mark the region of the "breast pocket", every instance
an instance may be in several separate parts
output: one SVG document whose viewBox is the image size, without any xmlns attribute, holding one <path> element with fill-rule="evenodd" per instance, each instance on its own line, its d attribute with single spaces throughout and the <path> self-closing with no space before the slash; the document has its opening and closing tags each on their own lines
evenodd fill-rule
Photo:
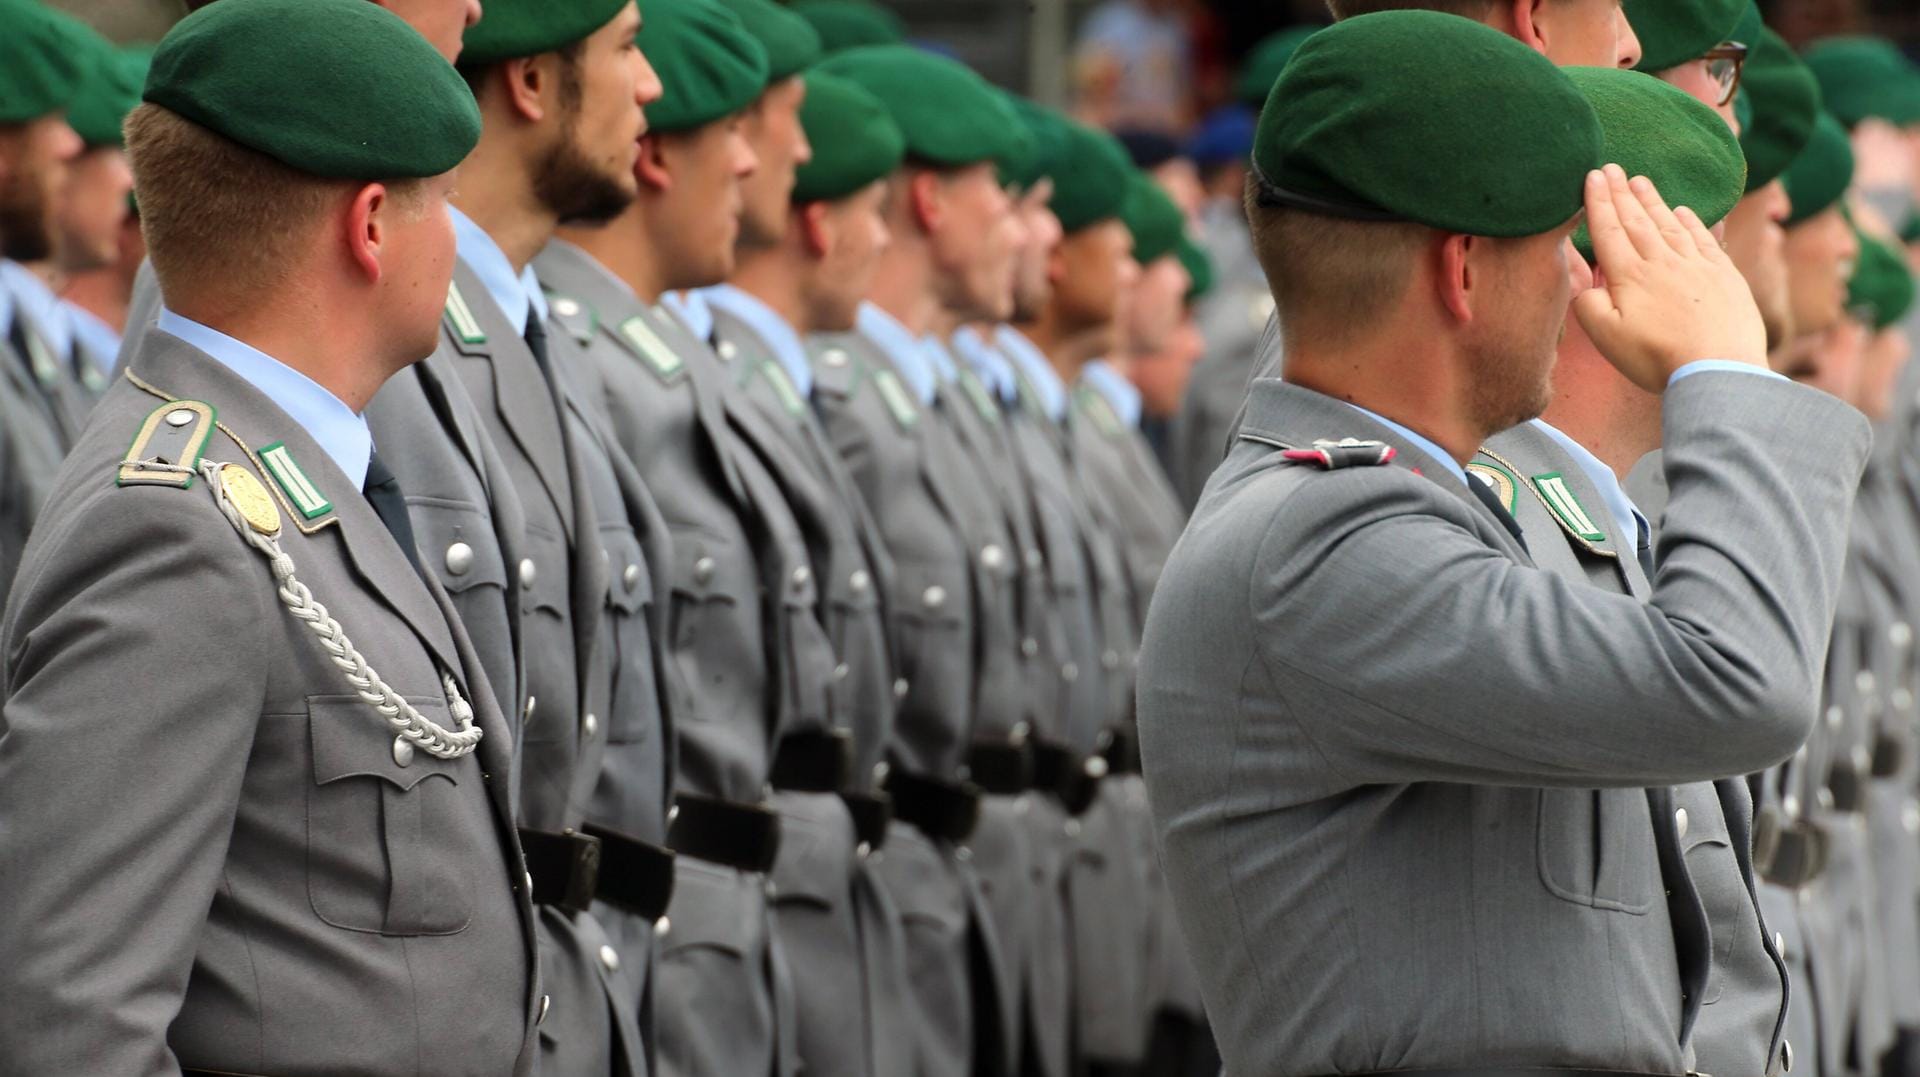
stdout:
<svg viewBox="0 0 1920 1077">
<path fill-rule="evenodd" d="M 648 740 L 659 722 L 659 705 L 654 673 L 650 616 L 654 598 L 652 576 L 643 548 L 631 528 L 611 524 L 600 529 L 608 567 L 607 607 L 612 621 L 614 674 L 608 742 L 633 745 Z"/>
<path fill-rule="evenodd" d="M 1546 889 L 1561 899 L 1603 910 L 1639 915 L 1647 912 L 1661 885 L 1648 802 L 1643 790 L 1573 790 L 1553 789 L 1539 791 L 1537 850 L 1540 877 Z"/>
<path fill-rule="evenodd" d="M 940 566 L 929 566 L 901 560 L 896 567 L 897 599 L 892 606 L 899 635 L 897 653 L 904 675 L 913 682 L 937 675 L 937 671 L 968 654 L 963 648 L 969 642 L 963 638 L 970 598 L 967 577 Z"/>
<path fill-rule="evenodd" d="M 739 557 L 727 545 L 698 527 L 672 531 L 674 569 L 672 583 L 671 629 L 675 652 L 686 652 L 696 647 L 713 620 L 731 616 L 736 605 L 758 589 L 749 571 L 743 579 Z"/>
<path fill-rule="evenodd" d="M 450 595 L 457 596 L 485 589 L 504 592 L 507 580 L 505 564 L 488 515 L 467 502 L 444 499 L 409 497 L 408 506 L 425 567 L 433 572 Z"/>
<path fill-rule="evenodd" d="M 1702 902 L 1713 935 L 1710 977 L 1702 998 L 1702 1004 L 1716 1003 L 1724 992 L 1726 968 L 1740 929 L 1758 931 L 1753 903 L 1735 853 L 1718 797 L 1712 786 L 1691 786 L 1674 790 L 1675 803 L 1686 813 L 1687 829 L 1681 840 L 1687 869 Z"/>
<path fill-rule="evenodd" d="M 307 875 L 311 905 L 321 920 L 344 929 L 390 935 L 441 935 L 461 932 L 469 923 L 471 894 L 480 887 L 472 867 L 477 862 L 454 836 L 471 829 L 460 824 L 460 782 L 478 779 L 472 756 L 444 761 L 416 748 L 397 750 L 393 729 L 372 706 L 354 696 L 309 697 L 307 711 L 314 777 L 307 798 Z M 452 724 L 445 699 L 409 697 L 409 701 L 426 717 L 446 727 Z"/>
</svg>

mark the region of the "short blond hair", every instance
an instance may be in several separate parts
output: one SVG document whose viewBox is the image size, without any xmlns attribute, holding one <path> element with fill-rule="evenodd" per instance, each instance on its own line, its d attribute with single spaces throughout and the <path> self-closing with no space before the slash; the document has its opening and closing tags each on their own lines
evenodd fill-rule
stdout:
<svg viewBox="0 0 1920 1077">
<path fill-rule="evenodd" d="M 1415 223 L 1346 220 L 1263 202 L 1257 194 L 1257 180 L 1249 179 L 1246 206 L 1255 251 L 1272 291 L 1280 324 L 1288 335 L 1309 334 L 1320 344 L 1335 346 L 1358 335 L 1358 331 L 1377 322 L 1402 300 L 1409 286 L 1420 251 L 1436 234 L 1433 229 Z"/>
</svg>

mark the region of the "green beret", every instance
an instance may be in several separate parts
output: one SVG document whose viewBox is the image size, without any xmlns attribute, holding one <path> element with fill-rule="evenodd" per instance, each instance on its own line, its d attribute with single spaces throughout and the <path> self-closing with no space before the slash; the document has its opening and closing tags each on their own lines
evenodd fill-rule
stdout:
<svg viewBox="0 0 1920 1077">
<path fill-rule="evenodd" d="M 1742 119 L 1741 143 L 1748 160 L 1748 191 L 1756 190 L 1778 177 L 1805 148 L 1820 110 L 1820 90 L 1811 71 L 1778 35 L 1764 27 L 1751 47 L 1744 68 L 1740 98 L 1748 103 L 1750 114 Z"/>
<path fill-rule="evenodd" d="M 830 54 L 855 47 L 903 43 L 906 36 L 905 24 L 899 16 L 890 10 L 865 0 L 794 0 L 791 9 L 812 25 L 825 51 Z"/>
<path fill-rule="evenodd" d="M 1624 0 L 1624 9 L 1644 52 L 1637 70 L 1658 73 L 1700 58 L 1723 42 L 1730 41 L 1747 13 L 1748 0 Z"/>
<path fill-rule="evenodd" d="M 906 139 L 882 103 L 857 84 L 824 72 L 810 71 L 804 76 L 807 87 L 799 118 L 814 151 L 811 160 L 798 167 L 792 201 L 796 203 L 837 200 L 851 195 L 896 170 L 906 152 Z"/>
<path fill-rule="evenodd" d="M 1127 203 L 1131 178 L 1137 172 L 1120 143 L 1112 136 L 1063 117 L 1060 121 L 1060 142 L 1056 167 L 1050 174 L 1055 182 L 1050 207 L 1058 218 L 1065 233 L 1071 235 L 1105 220 L 1122 217 Z"/>
<path fill-rule="evenodd" d="M 1899 237 L 1904 244 L 1912 245 L 1920 242 L 1920 205 L 1915 205 L 1909 209 L 1908 217 L 1899 230 Z"/>
<path fill-rule="evenodd" d="M 1847 36 L 1824 39 L 1807 48 L 1804 59 L 1819 83 L 1826 108 L 1849 128 L 1868 118 L 1882 119 L 1899 126 L 1920 123 L 1920 70 L 1889 40 L 1869 36 Z"/>
<path fill-rule="evenodd" d="M 1855 164 L 1847 133 L 1831 115 L 1822 113 L 1817 119 L 1807 146 L 1781 176 L 1791 201 L 1791 212 L 1784 225 L 1791 227 L 1823 212 L 1841 201 L 1851 183 Z"/>
<path fill-rule="evenodd" d="M 732 12 L 713 0 L 668 0 L 648 5 L 636 43 L 652 64 L 663 85 L 662 97 L 645 109 L 650 130 L 658 132 L 689 131 L 738 112 L 752 104 L 767 87 L 769 67 L 765 49 Z"/>
<path fill-rule="evenodd" d="M 1007 186 L 1024 189 L 1029 188 L 1043 178 L 1053 175 L 1058 169 L 1062 137 L 1061 121 L 1048 110 L 1011 92 L 1005 93 L 1004 100 L 1021 123 L 1028 152 L 1018 160 L 1002 164 L 1001 180 Z"/>
<path fill-rule="evenodd" d="M 1178 248 L 1178 255 L 1191 280 L 1185 299 L 1190 305 L 1211 291 L 1215 282 L 1212 260 L 1204 248 L 1183 233 Z"/>
<path fill-rule="evenodd" d="M 1000 92 L 978 74 L 956 61 L 901 44 L 857 47 L 828 56 L 818 68 L 857 83 L 884 104 L 907 139 L 907 156 L 938 166 L 962 166 L 991 161 L 1017 164 L 1028 149 L 1024 128 Z"/>
<path fill-rule="evenodd" d="M 1912 307 L 1915 299 L 1915 279 L 1903 254 L 1877 238 L 1856 230 L 1860 251 L 1849 286 L 1848 306 L 1875 330 L 1883 330 L 1898 323 Z"/>
<path fill-rule="evenodd" d="M 1133 257 L 1140 265 L 1147 265 L 1164 257 L 1175 256 L 1186 227 L 1184 214 L 1160 185 L 1142 172 L 1135 171 L 1129 178 L 1127 191 L 1122 210 L 1122 219 L 1134 237 Z"/>
<path fill-rule="evenodd" d="M 776 82 L 798 74 L 818 61 L 824 53 L 819 35 L 807 21 L 788 8 L 768 0 L 719 0 L 737 16 L 748 32 L 757 38 L 767 55 L 769 67 L 768 82 Z M 649 18 L 654 8 L 648 5 L 643 13 Z"/>
<path fill-rule="evenodd" d="M 0 37 L 0 125 L 23 124 L 65 109 L 72 101 L 86 75 L 87 56 L 76 54 L 72 47 L 73 31 L 70 18 L 43 6 L 35 0 L 0 0 L 0 25 L 7 29 Z"/>
<path fill-rule="evenodd" d="M 1264 104 L 1270 91 L 1294 53 L 1304 41 L 1323 27 L 1317 26 L 1300 26 L 1286 29 L 1272 34 L 1258 42 L 1248 54 L 1235 87 L 1236 97 L 1242 102 L 1257 108 Z"/>
<path fill-rule="evenodd" d="M 139 103 L 152 53 L 144 49 L 118 49 L 108 46 L 96 57 L 93 71 L 69 108 L 67 121 L 89 147 L 115 146 L 124 145 L 122 126 L 126 117 Z"/>
<path fill-rule="evenodd" d="M 1751 47 L 1755 45 L 1765 28 L 1761 13 L 1755 0 L 1746 0 L 1741 16 L 1726 40 Z"/>
<path fill-rule="evenodd" d="M 377 180 L 434 176 L 451 170 L 465 158 L 480 138 L 482 120 L 467 84 L 430 44 L 398 16 L 365 0 L 230 0 L 208 5 L 177 23 L 161 42 L 153 58 L 142 99 L 308 175 L 325 178 Z"/>
<path fill-rule="evenodd" d="M 1260 118 L 1252 157 L 1262 200 L 1328 215 L 1367 220 L 1407 220 L 1452 232 L 1498 237 L 1532 236 L 1561 227 L 1583 209 L 1585 174 L 1603 164 L 1601 124 L 1579 89 L 1544 57 L 1510 37 L 1472 20 L 1425 10 L 1394 10 L 1350 18 L 1316 34 L 1302 45 L 1275 85 Z"/>
<path fill-rule="evenodd" d="M 586 38 L 612 21 L 632 0 L 490 0 L 483 4 L 481 20 L 466 31 L 459 60 L 462 66 L 475 67 L 555 51 Z M 653 18 L 651 5 L 644 18 Z"/>
<path fill-rule="evenodd" d="M 1581 67 L 1564 69 L 1592 105 L 1603 129 L 1605 160 L 1619 164 L 1630 175 L 1643 175 L 1652 180 L 1670 206 L 1688 206 L 1710 227 L 1724 218 L 1745 193 L 1747 166 L 1740 144 L 1722 117 L 1699 99 L 1647 73 L 1609 68 Z M 1573 235 L 1577 249 L 1591 261 L 1593 257 L 1590 237 L 1584 222 Z"/>
</svg>

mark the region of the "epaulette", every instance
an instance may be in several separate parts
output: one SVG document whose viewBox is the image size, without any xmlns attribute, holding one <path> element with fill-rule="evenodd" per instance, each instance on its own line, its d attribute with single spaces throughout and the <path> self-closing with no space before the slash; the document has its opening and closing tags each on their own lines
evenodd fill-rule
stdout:
<svg viewBox="0 0 1920 1077">
<path fill-rule="evenodd" d="M 583 302 L 572 297 L 550 291 L 546 291 L 551 323 L 557 325 L 565 331 L 579 344 L 584 347 L 590 344 L 598 326 L 597 313 Z"/>
<path fill-rule="evenodd" d="M 991 425 L 997 425 L 1004 421 L 1001 404 L 995 397 L 992 391 L 974 371 L 964 369 L 959 372 L 958 382 L 966 395 L 986 422 Z"/>
<path fill-rule="evenodd" d="M 1105 395 L 1093 387 L 1082 384 L 1074 387 L 1074 397 L 1081 411 L 1086 414 L 1098 432 L 1105 438 L 1115 439 L 1125 434 L 1125 427 Z"/>
<path fill-rule="evenodd" d="M 617 335 L 638 355 L 644 360 L 649 369 L 664 382 L 673 383 L 686 375 L 685 360 L 668 345 L 642 315 L 634 315 L 620 322 L 616 329 Z"/>
<path fill-rule="evenodd" d="M 758 365 L 757 373 L 766 381 L 781 405 L 790 415 L 798 416 L 806 411 L 807 405 L 786 369 L 775 359 L 769 358 Z"/>
<path fill-rule="evenodd" d="M 1338 440 L 1319 439 L 1313 442 L 1311 449 L 1289 448 L 1283 450 L 1282 457 L 1290 463 L 1304 465 L 1327 471 L 1361 467 L 1385 467 L 1397 457 L 1397 449 L 1383 442 L 1350 438 Z"/>
<path fill-rule="evenodd" d="M 194 400 L 174 400 L 160 405 L 145 418 L 116 472 L 116 483 L 120 486 L 145 485 L 168 486 L 184 489 L 191 488 L 206 447 L 216 428 L 216 409 L 210 404 Z"/>
<path fill-rule="evenodd" d="M 843 342 L 833 336 L 807 343 L 808 358 L 813 370 L 815 390 L 837 397 L 851 398 L 867 378 L 867 368 Z"/>
<path fill-rule="evenodd" d="M 1476 459 L 1465 465 L 1465 469 L 1472 478 L 1485 484 L 1495 495 L 1497 499 L 1510 515 L 1516 514 L 1519 483 L 1516 474 L 1502 462 L 1497 462 L 1483 448 L 1481 452 L 1487 459 Z"/>
</svg>

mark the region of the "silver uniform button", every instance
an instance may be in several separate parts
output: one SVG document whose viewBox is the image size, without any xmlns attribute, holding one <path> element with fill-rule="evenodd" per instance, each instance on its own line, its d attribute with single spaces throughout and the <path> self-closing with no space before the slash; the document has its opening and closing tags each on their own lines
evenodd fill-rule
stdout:
<svg viewBox="0 0 1920 1077">
<path fill-rule="evenodd" d="M 1025 744 L 1031 734 L 1031 724 L 1025 721 L 1015 723 L 1010 732 L 1010 742 L 1016 746 Z"/>
<path fill-rule="evenodd" d="M 1675 813 L 1675 824 L 1678 837 L 1683 838 L 1687 835 L 1690 821 L 1686 808 L 1678 808 Z"/>
<path fill-rule="evenodd" d="M 1063 828 L 1064 834 L 1069 837 L 1077 837 L 1081 830 L 1080 822 L 1074 818 L 1070 818 L 1065 821 Z"/>
<path fill-rule="evenodd" d="M 1841 707 L 1835 705 L 1828 708 L 1825 717 L 1829 729 L 1836 731 L 1840 729 L 1844 721 L 1844 713 Z"/>
<path fill-rule="evenodd" d="M 871 585 L 871 578 L 868 572 L 864 570 L 855 570 L 849 577 L 849 585 L 855 593 L 865 593 Z"/>
<path fill-rule="evenodd" d="M 523 875 L 526 889 L 530 894 L 533 888 L 533 881 L 530 872 L 523 873 Z"/>
<path fill-rule="evenodd" d="M 1114 650 L 1108 650 L 1103 653 L 1101 661 L 1103 669 L 1110 671 L 1118 669 L 1121 663 L 1121 659 L 1119 653 Z"/>
<path fill-rule="evenodd" d="M 1826 787 L 1821 787 L 1816 792 L 1816 801 L 1822 810 L 1832 810 L 1835 801 L 1832 791 Z"/>
<path fill-rule="evenodd" d="M 534 716 L 537 704 L 537 697 L 529 695 L 526 700 L 523 721 L 530 722 Z"/>
<path fill-rule="evenodd" d="M 850 668 L 847 663 L 841 662 L 834 667 L 833 674 L 833 678 L 837 681 L 846 679 L 850 674 Z"/>
<path fill-rule="evenodd" d="M 537 567 L 530 557 L 521 560 L 518 569 L 520 582 L 523 587 L 532 587 L 537 575 Z"/>
<path fill-rule="evenodd" d="M 1783 1039 L 1782 1044 L 1782 1056 L 1781 1061 L 1783 1073 L 1791 1073 L 1794 1065 L 1794 1055 L 1791 1042 Z"/>
<path fill-rule="evenodd" d="M 1006 561 L 1004 550 L 998 544 L 989 544 L 981 550 L 980 559 L 983 567 L 991 571 L 996 571 L 1003 567 Z"/>
<path fill-rule="evenodd" d="M 1095 755 L 1087 757 L 1083 765 L 1083 770 L 1087 777 L 1095 780 L 1099 780 L 1105 777 L 1109 770 L 1109 764 L 1104 756 Z"/>
<path fill-rule="evenodd" d="M 548 1015 L 551 1004 L 550 996 L 543 994 L 540 999 L 536 1019 L 536 1025 L 543 1024 Z"/>
<path fill-rule="evenodd" d="M 928 586 L 922 596 L 924 606 L 929 609 L 938 609 L 946 603 L 947 593 L 943 586 L 937 585 Z"/>
<path fill-rule="evenodd" d="M 1862 694 L 1870 694 L 1875 690 L 1876 680 L 1873 673 L 1868 670 L 1861 670 L 1856 674 L 1855 683 L 1857 691 Z"/>
<path fill-rule="evenodd" d="M 1773 936 L 1773 940 L 1776 952 L 1783 961 L 1788 960 L 1789 954 L 1783 934 L 1779 932 L 1775 932 Z"/>
<path fill-rule="evenodd" d="M 1895 622 L 1889 628 L 1889 637 L 1894 646 L 1902 648 L 1910 646 L 1913 640 L 1913 634 L 1911 626 L 1905 622 Z"/>
<path fill-rule="evenodd" d="M 1079 669 L 1076 663 L 1069 662 L 1063 664 L 1061 668 L 1061 674 L 1063 679 L 1069 683 L 1077 681 L 1079 674 Z"/>
<path fill-rule="evenodd" d="M 1790 819 L 1799 819 L 1801 812 L 1801 805 L 1796 795 L 1788 794 L 1783 797 L 1782 804 L 1783 810 Z"/>
<path fill-rule="evenodd" d="M 1903 826 L 1910 835 L 1920 835 L 1920 803 L 1910 799 L 1903 808 L 1902 817 Z"/>
<path fill-rule="evenodd" d="M 463 576 L 471 570 L 474 558 L 474 552 L 471 546 L 464 542 L 455 542 L 448 547 L 445 554 L 445 564 L 448 572 L 455 576 Z"/>
<path fill-rule="evenodd" d="M 403 767 L 409 766 L 413 760 L 415 752 L 414 744 L 403 737 L 395 737 L 392 747 L 392 758 L 397 765 Z"/>
<path fill-rule="evenodd" d="M 1039 653 L 1039 644 L 1036 638 L 1028 637 L 1021 642 L 1021 651 L 1023 655 L 1028 658 L 1035 658 Z"/>
<path fill-rule="evenodd" d="M 811 572 L 809 568 L 803 565 L 795 568 L 791 575 L 791 581 L 795 590 L 803 589 L 811 579 Z"/>
<path fill-rule="evenodd" d="M 198 415 L 191 409 L 181 408 L 168 413 L 165 420 L 170 426 L 179 427 L 192 422 Z"/>
<path fill-rule="evenodd" d="M 596 734 L 598 726 L 597 717 L 592 713 L 587 713 L 583 721 L 583 729 L 586 737 L 591 738 Z"/>
<path fill-rule="evenodd" d="M 656 936 L 663 937 L 669 934 L 671 930 L 671 922 L 668 917 L 663 916 L 654 924 L 654 929 Z"/>
<path fill-rule="evenodd" d="M 621 963 L 618 954 L 611 945 L 603 944 L 599 947 L 599 957 L 604 967 L 609 971 L 616 971 Z"/>
<path fill-rule="evenodd" d="M 886 780 L 890 772 L 890 766 L 886 761 L 882 761 L 875 764 L 873 769 L 874 783 L 877 785 L 883 784 Z"/>
<path fill-rule="evenodd" d="M 841 367 L 846 365 L 850 359 L 844 350 L 837 348 L 829 348 L 822 352 L 820 358 L 823 364 L 832 367 Z"/>
<path fill-rule="evenodd" d="M 555 313 L 563 317 L 572 317 L 580 312 L 579 304 L 574 300 L 567 298 L 557 298 L 552 305 Z"/>
<path fill-rule="evenodd" d="M 623 584 L 630 589 L 638 583 L 640 576 L 640 569 L 638 564 L 630 564 L 623 570 L 622 577 Z"/>
<path fill-rule="evenodd" d="M 721 360 L 730 361 L 738 355 L 738 347 L 731 341 L 722 339 L 717 346 L 716 351 Z"/>
<path fill-rule="evenodd" d="M 894 683 L 893 690 L 896 700 L 903 699 L 908 695 L 910 688 L 909 681 L 905 678 L 898 678 Z"/>
<path fill-rule="evenodd" d="M 666 814 L 666 818 L 669 825 L 675 822 L 680 812 L 679 805 L 674 805 L 669 807 Z"/>
<path fill-rule="evenodd" d="M 869 857 L 872 851 L 870 843 L 863 841 L 857 844 L 856 849 L 856 857 L 863 860 Z"/>
<path fill-rule="evenodd" d="M 1045 563 L 1043 555 L 1037 550 L 1027 550 L 1024 556 L 1025 565 L 1028 570 L 1036 572 L 1043 568 Z"/>
<path fill-rule="evenodd" d="M 696 560 L 693 567 L 695 582 L 702 585 L 706 584 L 712 579 L 716 567 L 713 558 L 706 556 L 702 556 Z"/>
</svg>

